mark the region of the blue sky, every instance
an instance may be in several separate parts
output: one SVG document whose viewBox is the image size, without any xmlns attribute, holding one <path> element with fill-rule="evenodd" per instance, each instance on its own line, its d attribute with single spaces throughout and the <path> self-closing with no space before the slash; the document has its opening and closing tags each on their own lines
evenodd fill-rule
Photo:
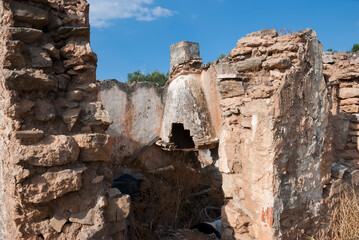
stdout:
<svg viewBox="0 0 359 240">
<path fill-rule="evenodd" d="M 279 29 L 286 28 L 296 31 L 301 29 L 312 28 L 318 33 L 318 38 L 324 45 L 324 50 L 330 48 L 340 51 L 349 51 L 354 43 L 359 43 L 359 0 L 245 0 L 123 0 L 88 0 L 91 5 L 90 11 L 91 31 L 91 46 L 97 54 L 99 59 L 98 63 L 97 78 L 101 80 L 113 78 L 122 81 L 127 81 L 127 73 L 140 69 L 145 73 L 149 73 L 156 69 L 166 73 L 169 68 L 169 45 L 185 40 L 199 42 L 200 46 L 201 56 L 204 62 L 214 61 L 222 53 L 228 53 L 236 44 L 237 40 L 251 32 L 271 28 Z"/>
</svg>

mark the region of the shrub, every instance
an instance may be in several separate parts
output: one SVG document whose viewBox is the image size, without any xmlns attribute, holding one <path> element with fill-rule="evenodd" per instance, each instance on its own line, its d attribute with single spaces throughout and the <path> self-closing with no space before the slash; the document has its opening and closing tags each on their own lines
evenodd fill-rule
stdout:
<svg viewBox="0 0 359 240">
<path fill-rule="evenodd" d="M 359 52 L 359 44 L 354 44 L 352 48 L 351 52 Z"/>
<path fill-rule="evenodd" d="M 132 73 L 129 73 L 127 77 L 128 77 L 128 81 L 129 83 L 140 82 L 151 82 L 159 84 L 160 86 L 164 86 L 168 80 L 169 78 L 169 73 L 165 74 L 157 70 L 155 70 L 151 73 L 146 75 L 141 72 L 140 70 L 137 70 Z"/>
<path fill-rule="evenodd" d="M 217 60 L 224 59 L 226 56 L 226 54 L 222 53 L 218 58 Z"/>
</svg>

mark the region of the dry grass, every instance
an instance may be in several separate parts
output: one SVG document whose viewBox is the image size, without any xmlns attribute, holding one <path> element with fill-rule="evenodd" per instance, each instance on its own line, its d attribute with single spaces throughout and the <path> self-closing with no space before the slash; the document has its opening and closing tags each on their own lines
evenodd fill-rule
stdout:
<svg viewBox="0 0 359 240">
<path fill-rule="evenodd" d="M 188 228 L 201 221 L 200 216 L 200 212 L 204 207 L 209 206 L 221 207 L 223 204 L 223 196 L 220 181 L 214 179 L 214 175 L 212 171 L 207 171 L 196 168 L 187 155 L 183 155 L 175 156 L 172 163 L 174 169 L 153 173 L 145 171 L 145 179 L 142 184 L 140 197 L 133 199 L 131 205 L 133 212 L 133 219 L 132 224 L 136 231 L 136 239 L 159 239 L 155 230 L 160 226 L 165 226 L 171 229 Z M 213 187 L 217 185 L 213 190 L 205 194 L 198 196 L 193 196 L 193 194 L 209 188 Z"/>
<path fill-rule="evenodd" d="M 356 192 L 354 187 L 347 187 L 341 192 L 336 200 L 336 203 L 331 215 L 331 221 L 329 227 L 326 231 L 322 230 L 314 237 L 307 237 L 308 240 L 359 240 L 359 204 L 358 193 Z"/>
<path fill-rule="evenodd" d="M 331 239 L 336 240 L 355 240 L 359 239 L 359 208 L 358 193 L 356 193 L 353 187 L 345 190 L 341 193 L 338 205 L 334 209 L 332 217 L 333 221 L 330 228 L 331 232 Z"/>
</svg>

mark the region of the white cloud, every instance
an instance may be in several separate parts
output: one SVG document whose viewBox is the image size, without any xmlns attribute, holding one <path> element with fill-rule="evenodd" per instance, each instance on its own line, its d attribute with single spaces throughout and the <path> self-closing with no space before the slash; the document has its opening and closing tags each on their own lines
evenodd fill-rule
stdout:
<svg viewBox="0 0 359 240">
<path fill-rule="evenodd" d="M 105 27 L 111 25 L 111 20 L 118 19 L 133 18 L 140 21 L 151 21 L 161 17 L 171 17 L 176 12 L 159 6 L 151 6 L 155 0 L 89 0 L 90 6 L 90 21 L 92 26 L 99 27 Z"/>
</svg>

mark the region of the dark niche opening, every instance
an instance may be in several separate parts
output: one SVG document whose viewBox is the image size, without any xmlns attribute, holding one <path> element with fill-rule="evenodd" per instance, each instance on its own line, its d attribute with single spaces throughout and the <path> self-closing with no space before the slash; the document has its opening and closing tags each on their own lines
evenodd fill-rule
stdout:
<svg viewBox="0 0 359 240">
<path fill-rule="evenodd" d="M 175 148 L 180 149 L 182 149 L 195 148 L 195 144 L 190 134 L 190 130 L 185 129 L 183 124 L 181 123 L 173 123 L 172 125 L 172 129 L 170 137 L 170 142 L 173 142 L 175 146 Z"/>
</svg>

